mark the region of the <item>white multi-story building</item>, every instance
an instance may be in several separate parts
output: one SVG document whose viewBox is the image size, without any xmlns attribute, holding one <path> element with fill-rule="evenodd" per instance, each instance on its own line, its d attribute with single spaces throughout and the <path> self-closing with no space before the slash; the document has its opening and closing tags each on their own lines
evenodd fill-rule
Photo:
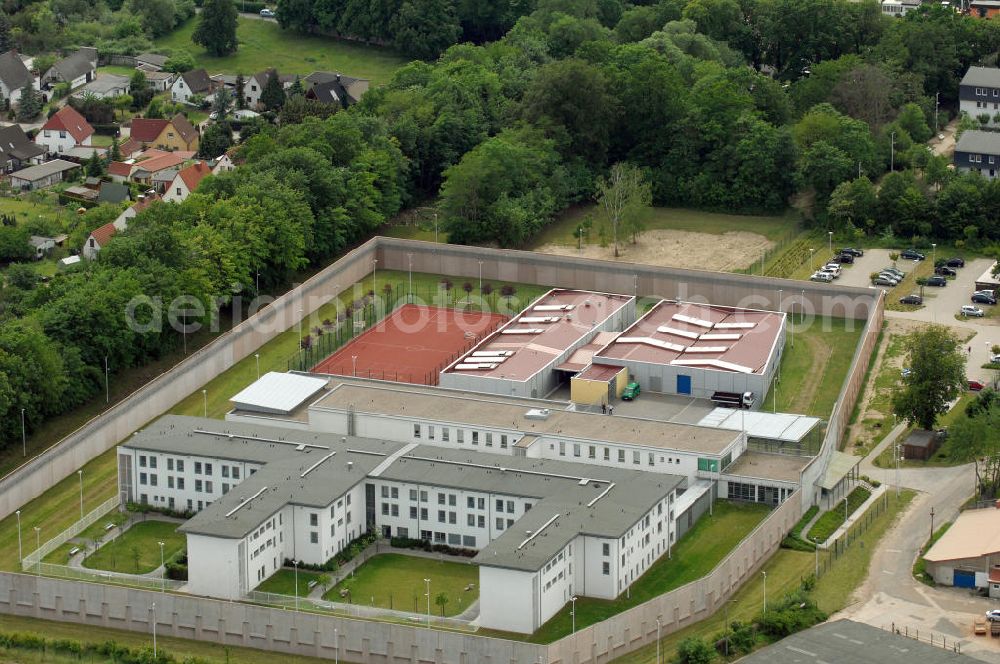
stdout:
<svg viewBox="0 0 1000 664">
<path fill-rule="evenodd" d="M 169 415 L 119 447 L 119 482 L 122 499 L 197 513 L 181 527 L 188 540 L 189 589 L 194 593 L 227 599 L 238 599 L 283 566 L 286 559 L 315 564 L 323 563 L 371 527 L 385 536 L 416 538 L 480 551 L 473 562 L 480 568 L 480 625 L 525 633 L 534 631 L 575 595 L 614 599 L 660 559 L 706 508 L 711 498 L 705 481 L 687 487 L 685 478 L 628 468 L 600 467 L 557 460 L 497 456 L 476 451 L 287 430 Z"/>
</svg>

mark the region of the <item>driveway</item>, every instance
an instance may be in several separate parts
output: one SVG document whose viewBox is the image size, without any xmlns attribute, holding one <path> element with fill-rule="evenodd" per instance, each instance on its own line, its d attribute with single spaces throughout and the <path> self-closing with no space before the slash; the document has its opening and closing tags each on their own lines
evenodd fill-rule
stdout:
<svg viewBox="0 0 1000 664">
<path fill-rule="evenodd" d="M 933 138 L 929 143 L 933 153 L 936 155 L 942 155 L 950 157 L 954 151 L 956 142 L 955 135 L 958 124 L 957 118 L 942 128 L 938 135 Z"/>
</svg>

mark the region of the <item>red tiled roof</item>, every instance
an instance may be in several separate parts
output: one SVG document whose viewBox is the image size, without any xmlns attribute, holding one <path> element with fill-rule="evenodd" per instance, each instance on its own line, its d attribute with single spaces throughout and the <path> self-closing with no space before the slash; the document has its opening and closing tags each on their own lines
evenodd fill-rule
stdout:
<svg viewBox="0 0 1000 664">
<path fill-rule="evenodd" d="M 138 201 L 132 205 L 132 209 L 138 214 L 148 207 L 153 203 L 161 200 L 161 199 L 158 193 L 153 195 L 146 195 L 144 199 Z"/>
<path fill-rule="evenodd" d="M 199 161 L 179 171 L 178 175 L 186 185 L 189 192 L 193 192 L 204 177 L 211 174 L 211 170 L 205 162 Z"/>
<path fill-rule="evenodd" d="M 141 150 L 141 143 L 130 137 L 119 145 L 119 149 L 122 155 L 127 158 Z"/>
<path fill-rule="evenodd" d="M 110 163 L 108 166 L 108 174 L 127 178 L 131 173 L 132 165 L 124 162 L 119 162 L 115 161 Z"/>
<path fill-rule="evenodd" d="M 136 169 L 154 173 L 181 165 L 185 161 L 193 157 L 194 153 L 189 151 L 179 151 L 171 152 L 156 150 L 148 150 L 142 154 L 148 157 L 139 161 L 134 165 Z"/>
<path fill-rule="evenodd" d="M 130 137 L 140 143 L 153 143 L 167 125 L 169 121 L 165 119 L 156 119 L 136 118 L 132 120 Z"/>
<path fill-rule="evenodd" d="M 94 133 L 94 129 L 78 111 L 68 105 L 64 106 L 45 123 L 42 128 L 44 130 L 51 130 L 66 131 L 73 137 L 77 144 L 81 143 L 88 137 Z"/>
<path fill-rule="evenodd" d="M 94 230 L 90 235 L 96 241 L 97 245 L 103 247 L 117 231 L 117 229 L 112 221 Z"/>
</svg>

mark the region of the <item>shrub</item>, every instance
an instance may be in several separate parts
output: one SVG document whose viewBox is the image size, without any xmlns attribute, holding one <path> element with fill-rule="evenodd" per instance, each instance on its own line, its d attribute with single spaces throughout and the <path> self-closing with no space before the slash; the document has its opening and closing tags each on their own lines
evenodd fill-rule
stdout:
<svg viewBox="0 0 1000 664">
<path fill-rule="evenodd" d="M 710 644 L 703 639 L 698 637 L 689 637 L 680 642 L 678 649 L 678 661 L 682 664 L 709 664 L 716 659 L 716 653 Z"/>
<path fill-rule="evenodd" d="M 827 616 L 817 607 L 815 602 L 802 591 L 798 591 L 785 596 L 770 610 L 762 617 L 760 623 L 762 631 L 769 636 L 776 639 L 780 639 L 824 621 Z"/>
</svg>

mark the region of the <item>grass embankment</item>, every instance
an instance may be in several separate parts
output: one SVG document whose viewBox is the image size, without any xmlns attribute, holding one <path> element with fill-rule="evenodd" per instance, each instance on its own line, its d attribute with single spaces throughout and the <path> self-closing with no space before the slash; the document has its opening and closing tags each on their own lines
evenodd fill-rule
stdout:
<svg viewBox="0 0 1000 664">
<path fill-rule="evenodd" d="M 86 568 L 131 574 L 146 574 L 160 567 L 161 555 L 159 541 L 164 543 L 162 554 L 164 562 L 184 548 L 185 538 L 183 534 L 176 531 L 179 524 L 154 520 L 147 520 L 136 523 L 121 535 L 102 546 L 95 552 L 85 558 L 82 565 Z"/>
<path fill-rule="evenodd" d="M 839 502 L 833 507 L 818 518 L 806 535 L 806 539 L 819 542 L 826 542 L 834 532 L 844 524 L 848 517 L 852 514 L 870 497 L 871 493 L 863 487 L 855 487 L 845 501 Z M 846 509 L 841 505 L 846 502 Z"/>
<path fill-rule="evenodd" d="M 628 594 L 623 594 L 613 601 L 582 597 L 576 603 L 576 625 L 577 629 L 602 621 L 616 614 L 706 575 L 750 532 L 765 518 L 769 510 L 761 505 L 716 501 L 713 515 L 704 514 L 695 525 L 673 548 L 671 558 L 661 557 L 638 579 L 634 581 Z M 480 629 L 481 634 L 537 643 L 549 643 L 569 634 L 572 629 L 571 608 L 568 604 L 531 636 Z"/>
<path fill-rule="evenodd" d="M 863 322 L 847 319 L 818 318 L 805 320 L 809 327 L 801 331 L 796 330 L 789 335 L 780 365 L 776 408 L 777 412 L 791 412 L 823 417 L 829 417 L 848 371 L 857 345 L 863 331 Z M 775 395 L 772 388 L 761 403 L 763 410 L 770 410 L 775 407 Z M 797 328 L 803 325 L 803 317 L 794 318 Z"/>
<path fill-rule="evenodd" d="M 356 604 L 426 614 L 427 608 L 426 585 L 424 579 L 430 579 L 430 610 L 433 615 L 455 616 L 464 610 L 479 597 L 478 565 L 395 554 L 380 554 L 370 559 L 356 570 L 354 574 L 343 580 L 326 594 L 325 599 L 338 602 L 350 601 Z M 344 590 L 349 591 L 349 595 L 341 596 Z"/>
<path fill-rule="evenodd" d="M 211 56 L 202 48 L 193 44 L 191 38 L 197 22 L 193 19 L 154 42 L 154 50 L 175 53 L 189 53 L 194 57 L 196 67 L 205 68 L 209 74 L 225 73 L 250 75 L 273 67 L 283 74 L 297 74 L 304 76 L 316 70 L 339 72 L 352 77 L 368 79 L 374 86 L 387 83 L 395 70 L 407 62 L 406 58 L 386 48 L 283 30 L 274 22 L 239 17 L 237 35 L 240 47 L 236 53 L 222 57 Z"/>
<path fill-rule="evenodd" d="M 936 584 L 932 577 L 926 573 L 926 562 L 922 555 L 915 561 L 912 569 L 912 573 L 915 579 L 933 588 Z M 933 533 L 921 550 L 922 553 L 926 553 L 948 530 L 952 524 L 946 523 Z"/>
<path fill-rule="evenodd" d="M 852 595 L 867 575 L 872 557 L 879 541 L 916 494 L 908 490 L 902 492 L 898 500 L 893 493 L 888 498 L 889 509 L 877 518 L 866 532 L 853 541 L 851 546 L 835 560 L 828 562 L 831 552 L 820 552 L 820 559 L 827 571 L 817 581 L 809 595 L 825 613 L 831 614 L 847 606 Z M 762 567 L 767 573 L 767 590 L 769 606 L 777 599 L 799 588 L 803 580 L 813 574 L 816 554 L 785 549 L 781 549 Z M 675 661 L 676 649 L 680 642 L 689 637 L 712 638 L 722 635 L 725 624 L 725 611 L 720 611 L 709 619 L 698 622 L 661 639 L 661 657 L 663 662 Z M 750 623 L 759 619 L 763 609 L 763 585 L 761 581 L 751 581 L 743 585 L 732 598 L 729 610 L 729 620 Z M 656 643 L 614 660 L 612 664 L 656 664 Z M 739 659 L 742 655 L 732 655 L 730 662 Z"/>
</svg>

